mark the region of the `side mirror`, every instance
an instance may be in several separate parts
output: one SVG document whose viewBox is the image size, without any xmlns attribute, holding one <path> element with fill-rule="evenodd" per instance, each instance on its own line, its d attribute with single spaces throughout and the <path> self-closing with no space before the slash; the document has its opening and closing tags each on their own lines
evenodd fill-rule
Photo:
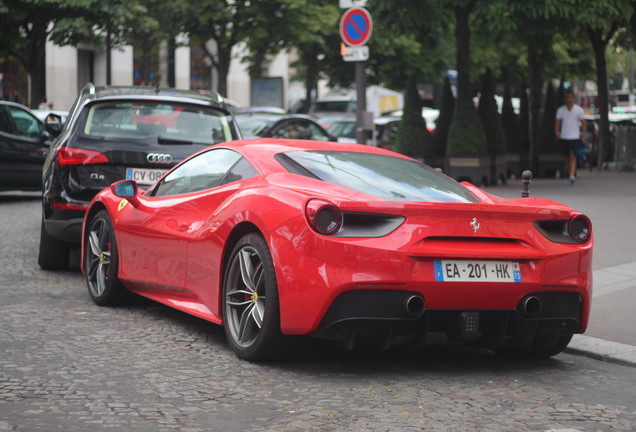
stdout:
<svg viewBox="0 0 636 432">
<path fill-rule="evenodd" d="M 45 129 L 54 137 L 58 136 L 61 132 L 62 128 L 62 119 L 60 115 L 55 114 L 51 113 L 52 114 L 48 114 L 44 121 Z"/>
<path fill-rule="evenodd" d="M 128 200 L 136 208 L 139 204 L 139 191 L 138 186 L 136 181 L 132 180 L 123 180 L 116 182 L 111 185 L 111 192 L 116 196 Z"/>
</svg>

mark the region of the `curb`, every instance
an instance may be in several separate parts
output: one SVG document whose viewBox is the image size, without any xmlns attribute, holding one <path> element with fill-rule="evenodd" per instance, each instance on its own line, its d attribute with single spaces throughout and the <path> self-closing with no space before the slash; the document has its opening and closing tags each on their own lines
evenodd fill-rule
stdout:
<svg viewBox="0 0 636 432">
<path fill-rule="evenodd" d="M 600 360 L 627 366 L 636 367 L 636 347 L 630 345 L 609 341 L 603 339 L 576 334 L 573 338 L 569 345 L 564 351 L 567 353 L 581 355 Z"/>
</svg>

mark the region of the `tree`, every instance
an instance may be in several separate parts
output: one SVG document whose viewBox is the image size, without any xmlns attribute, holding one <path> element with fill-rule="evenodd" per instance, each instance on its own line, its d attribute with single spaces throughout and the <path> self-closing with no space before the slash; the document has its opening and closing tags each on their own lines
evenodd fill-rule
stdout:
<svg viewBox="0 0 636 432">
<path fill-rule="evenodd" d="M 502 106 L 502 123 L 504 135 L 506 143 L 506 148 L 509 153 L 521 153 L 521 135 L 519 131 L 519 123 L 512 102 L 512 96 L 509 82 L 506 82 L 504 86 L 504 92 Z"/>
<path fill-rule="evenodd" d="M 633 15 L 636 2 L 632 0 L 607 0 L 600 2 L 592 0 L 577 0 L 577 13 L 573 15 L 573 20 L 581 26 L 587 34 L 595 55 L 595 60 L 599 102 L 599 144 L 597 165 L 600 169 L 608 155 L 609 145 L 609 95 L 606 56 L 606 49 L 619 28 L 628 26 Z"/>
<path fill-rule="evenodd" d="M 191 43 L 199 44 L 210 60 L 218 75 L 218 86 L 217 90 L 222 96 L 227 96 L 227 80 L 232 57 L 233 47 L 242 42 L 254 41 L 260 38 L 267 38 L 274 33 L 262 30 L 269 26 L 271 31 L 285 34 L 291 24 L 288 20 L 288 13 L 296 7 L 302 7 L 304 0 L 203 0 L 199 1 L 191 0 L 188 5 L 185 29 L 189 33 Z M 269 44 L 255 44 L 260 50 L 256 52 L 261 61 L 268 52 L 263 46 L 269 47 Z M 277 43 L 282 39 L 274 38 L 270 42 Z M 213 42 L 211 47 L 207 42 Z"/>
<path fill-rule="evenodd" d="M 506 149 L 505 144 L 505 140 L 503 132 L 494 90 L 494 80 L 491 69 L 487 68 L 483 78 L 483 84 L 479 101 L 478 111 L 481 122 L 483 126 L 487 144 L 488 153 L 492 156 L 504 154 Z"/>
<path fill-rule="evenodd" d="M 35 108 L 45 96 L 45 48 L 47 39 L 51 31 L 59 21 L 67 17 L 78 17 L 84 13 L 87 6 L 92 0 L 75 1 L 71 0 L 0 0 L 0 57 L 11 57 L 18 61 L 30 77 L 30 87 L 29 104 Z"/>
<path fill-rule="evenodd" d="M 106 56 L 106 84 L 111 85 L 111 51 L 131 42 L 135 34 L 140 34 L 158 28 L 158 22 L 147 15 L 147 9 L 137 0 L 83 0 L 85 8 L 80 16 L 71 16 L 60 19 L 51 30 L 50 38 L 55 44 L 77 46 L 81 43 L 87 43 L 105 50 Z"/>
<path fill-rule="evenodd" d="M 453 8 L 455 16 L 456 54 L 457 82 L 457 99 L 453 118 L 449 132 L 449 143 L 452 154 L 460 156 L 485 154 L 487 150 L 486 145 L 486 140 L 480 120 L 472 100 L 472 95 L 470 75 L 470 16 L 475 6 L 477 0 L 462 1 L 458 0 L 449 0 L 448 2 Z"/>
<path fill-rule="evenodd" d="M 449 78 L 445 77 L 440 101 L 439 116 L 436 121 L 436 126 L 432 136 L 434 144 L 435 156 L 442 157 L 450 155 L 450 149 L 448 146 L 448 138 L 449 130 L 453 115 L 455 104 L 455 98 L 452 91 Z"/>
<path fill-rule="evenodd" d="M 546 87 L 544 108 L 542 114 L 541 120 L 540 141 L 540 145 L 538 150 L 542 153 L 557 153 L 561 150 L 556 145 L 555 124 L 556 112 L 558 107 L 556 101 L 556 95 L 554 87 L 551 81 L 549 81 Z"/>
<path fill-rule="evenodd" d="M 398 128 L 395 139 L 395 145 L 398 152 L 405 154 L 411 155 L 418 158 L 430 155 L 431 151 L 431 138 L 426 126 L 426 123 L 422 116 L 422 103 L 416 85 L 416 79 L 413 75 L 407 84 L 405 95 L 405 104 L 403 112 L 403 116 Z"/>
</svg>

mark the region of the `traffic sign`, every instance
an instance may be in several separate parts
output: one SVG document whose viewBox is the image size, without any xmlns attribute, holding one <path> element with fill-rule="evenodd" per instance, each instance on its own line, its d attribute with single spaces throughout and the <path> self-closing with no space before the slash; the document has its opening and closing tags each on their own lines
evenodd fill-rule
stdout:
<svg viewBox="0 0 636 432">
<path fill-rule="evenodd" d="M 347 9 L 355 7 L 363 7 L 367 4 L 367 0 L 339 0 L 339 7 L 342 9 Z"/>
<path fill-rule="evenodd" d="M 346 62 L 364 61 L 368 60 L 369 56 L 369 47 L 366 45 L 362 46 L 351 46 L 346 48 L 346 52 L 343 55 L 343 60 Z"/>
<path fill-rule="evenodd" d="M 340 32 L 342 40 L 349 46 L 362 46 L 368 41 L 371 35 L 373 26 L 370 14 L 365 8 L 351 8 L 344 13 L 340 22 Z"/>
</svg>

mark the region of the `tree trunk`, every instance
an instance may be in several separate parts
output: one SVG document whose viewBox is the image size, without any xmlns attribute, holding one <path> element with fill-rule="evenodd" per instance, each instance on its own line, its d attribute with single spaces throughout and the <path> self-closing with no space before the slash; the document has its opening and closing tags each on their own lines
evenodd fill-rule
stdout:
<svg viewBox="0 0 636 432">
<path fill-rule="evenodd" d="M 530 39 L 527 47 L 527 51 L 529 70 L 529 78 L 530 94 L 529 101 L 530 115 L 529 144 L 528 157 L 530 165 L 530 170 L 535 171 L 535 177 L 541 174 L 536 172 L 538 165 L 539 153 L 540 123 L 542 103 L 543 73 L 543 62 L 540 55 L 536 39 Z"/>
<path fill-rule="evenodd" d="M 318 71 L 317 48 L 313 45 L 303 56 L 304 63 L 306 66 L 305 86 L 306 90 L 305 98 L 301 112 L 306 113 L 308 112 L 312 102 L 312 91 L 316 88 L 317 84 Z"/>
<path fill-rule="evenodd" d="M 219 45 L 218 50 L 218 65 L 217 69 L 218 75 L 218 84 L 217 91 L 222 97 L 227 97 L 228 83 L 228 77 L 231 60 L 231 55 L 232 47 L 227 47 L 221 48 Z"/>
<path fill-rule="evenodd" d="M 609 96 L 607 72 L 605 52 L 607 44 L 603 39 L 603 34 L 601 30 L 594 30 L 588 29 L 588 33 L 593 49 L 595 57 L 599 105 L 600 125 L 598 147 L 597 168 L 601 168 L 604 161 L 609 160 L 610 156 L 610 142 L 609 121 L 608 117 L 609 111 Z"/>
<path fill-rule="evenodd" d="M 47 35 L 46 31 L 47 23 L 34 22 L 31 31 L 31 36 L 29 39 L 28 52 L 25 65 L 30 78 L 30 85 L 29 104 L 31 108 L 36 109 L 41 101 L 46 97 L 45 62 L 45 48 Z"/>
<path fill-rule="evenodd" d="M 106 85 L 111 85 L 112 83 L 111 67 L 112 57 L 111 58 L 112 50 L 111 46 L 112 44 L 112 36 L 110 26 L 107 26 L 106 42 Z"/>
<path fill-rule="evenodd" d="M 471 6 L 464 6 L 462 7 L 455 7 L 456 26 L 455 30 L 456 38 L 456 57 L 457 79 L 457 97 L 458 103 L 467 99 L 471 99 L 470 66 L 470 34 L 469 19 Z"/>
</svg>

